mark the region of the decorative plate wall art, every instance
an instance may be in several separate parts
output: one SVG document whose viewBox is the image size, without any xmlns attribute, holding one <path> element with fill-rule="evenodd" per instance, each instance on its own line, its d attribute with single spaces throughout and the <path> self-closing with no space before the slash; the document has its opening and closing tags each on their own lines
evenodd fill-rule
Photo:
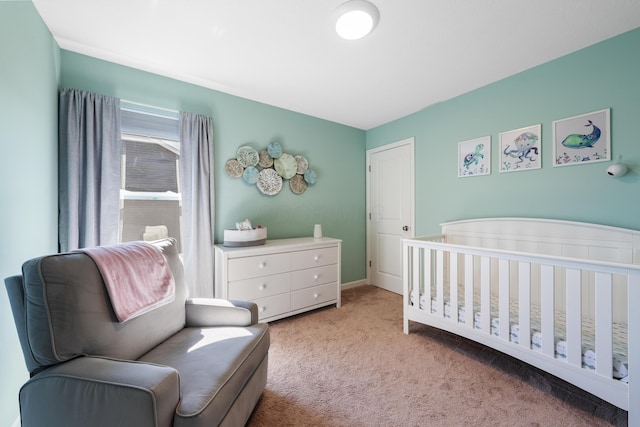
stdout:
<svg viewBox="0 0 640 427">
<path fill-rule="evenodd" d="M 299 156 L 295 156 L 295 159 L 297 164 L 297 168 L 296 173 L 302 175 L 305 173 L 308 168 L 309 165 L 307 160 L 305 157 L 298 155 Z"/>
<path fill-rule="evenodd" d="M 311 169 L 307 169 L 304 174 L 304 180 L 310 185 L 311 185 L 315 184 L 317 179 L 317 175 L 315 171 Z"/>
<path fill-rule="evenodd" d="M 273 166 L 273 159 L 266 150 L 262 150 L 259 154 L 259 166 L 263 168 L 269 168 Z"/>
<path fill-rule="evenodd" d="M 281 176 L 273 169 L 264 169 L 259 172 L 259 177 L 257 181 L 257 186 L 259 190 L 263 193 L 267 195 L 274 195 L 280 192 L 282 188 L 283 184 L 283 180 Z"/>
<path fill-rule="evenodd" d="M 229 159 L 225 164 L 225 170 L 227 174 L 227 175 L 233 178 L 239 178 L 243 173 L 244 168 L 243 168 L 237 160 L 238 159 Z"/>
<path fill-rule="evenodd" d="M 279 142 L 273 141 L 264 149 L 259 151 L 248 145 L 239 146 L 235 159 L 229 159 L 225 164 L 225 173 L 232 178 L 242 178 L 248 184 L 255 185 L 262 194 L 272 196 L 278 194 L 284 186 L 284 180 L 289 180 L 289 187 L 294 194 L 303 194 L 308 187 L 314 185 L 317 180 L 317 174 L 315 170 L 309 168 L 309 162 L 303 155 L 293 155 L 285 152 Z"/>
<path fill-rule="evenodd" d="M 271 142 L 267 147 L 267 151 L 270 156 L 274 159 L 280 158 L 283 152 L 281 145 L 277 142 Z"/>
<path fill-rule="evenodd" d="M 307 184 L 303 176 L 304 175 L 297 174 L 291 178 L 290 181 L 290 187 L 292 191 L 296 194 L 303 194 L 307 187 Z"/>
<path fill-rule="evenodd" d="M 257 151 L 251 147 L 247 146 L 241 146 L 237 152 L 237 160 L 242 167 L 246 168 L 250 166 L 256 166 L 259 160 L 259 156 Z"/>
<path fill-rule="evenodd" d="M 260 172 L 256 167 L 252 166 L 248 166 L 248 167 L 244 169 L 244 171 L 242 175 L 244 180 L 249 184 L 255 184 L 258 182 L 259 176 L 259 172 Z"/>
<path fill-rule="evenodd" d="M 294 157 L 287 153 L 283 153 L 280 157 L 274 160 L 274 167 L 277 173 L 285 179 L 289 179 L 293 178 L 296 174 L 297 168 L 297 163 Z"/>
</svg>

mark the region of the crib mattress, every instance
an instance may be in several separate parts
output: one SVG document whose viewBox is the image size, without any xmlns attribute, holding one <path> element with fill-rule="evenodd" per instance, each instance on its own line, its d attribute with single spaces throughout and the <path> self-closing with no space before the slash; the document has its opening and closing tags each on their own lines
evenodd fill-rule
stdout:
<svg viewBox="0 0 640 427">
<path fill-rule="evenodd" d="M 614 323 L 612 332 L 613 338 L 613 358 L 612 362 L 614 378 L 627 382 L 628 378 L 627 337 L 627 324 Z M 595 323 L 589 319 L 583 319 L 582 324 L 582 368 L 595 370 L 596 359 L 595 346 Z M 566 320 L 560 313 L 556 313 L 555 320 L 555 356 L 560 359 L 567 359 L 567 344 L 565 340 Z M 540 324 L 540 306 L 532 305 L 530 309 L 531 339 L 531 349 L 535 351 L 541 351 L 542 335 Z M 518 323 L 518 301 L 510 301 L 510 341 L 514 343 L 520 343 L 520 327 Z M 499 336 L 498 299 L 495 295 L 491 295 L 491 335 Z M 427 306 L 430 312 L 437 313 L 438 309 L 435 295 L 431 295 L 429 301 L 423 293 L 420 297 L 420 309 L 424 310 Z M 474 328 L 480 329 L 482 322 L 479 303 L 480 299 L 478 290 L 474 296 Z M 466 311 L 464 300 L 460 300 L 458 310 L 458 322 L 464 324 L 466 317 Z M 451 308 L 448 296 L 444 298 L 444 318 L 451 318 Z"/>
</svg>

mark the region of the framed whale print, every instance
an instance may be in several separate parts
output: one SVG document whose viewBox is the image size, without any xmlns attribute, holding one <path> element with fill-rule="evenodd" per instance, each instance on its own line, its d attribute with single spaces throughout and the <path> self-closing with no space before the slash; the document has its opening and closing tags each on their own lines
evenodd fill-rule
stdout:
<svg viewBox="0 0 640 427">
<path fill-rule="evenodd" d="M 559 120 L 553 122 L 553 131 L 554 167 L 583 164 L 597 162 L 607 161 L 611 159 L 610 122 L 610 109 L 606 109 Z"/>
<path fill-rule="evenodd" d="M 541 124 L 535 125 L 501 133 L 499 134 L 500 152 L 500 160 L 499 169 L 500 173 L 539 169 L 541 168 L 541 158 L 542 154 L 541 149 Z"/>
<path fill-rule="evenodd" d="M 491 137 L 487 136 L 458 143 L 458 177 L 465 177 L 485 175 L 490 175 L 490 169 Z"/>
</svg>

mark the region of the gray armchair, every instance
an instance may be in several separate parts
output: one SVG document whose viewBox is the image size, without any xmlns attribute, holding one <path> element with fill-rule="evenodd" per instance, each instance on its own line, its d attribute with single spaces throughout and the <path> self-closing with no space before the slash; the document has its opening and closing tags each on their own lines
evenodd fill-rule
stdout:
<svg viewBox="0 0 640 427">
<path fill-rule="evenodd" d="M 99 270 L 93 260 L 85 253 L 77 252 L 40 257 L 24 263 L 21 276 L 8 277 L 5 281 L 26 364 L 32 376 L 19 393 L 22 426 L 241 426 L 247 422 L 266 385 L 269 342 L 268 325 L 258 323 L 256 304 L 212 299 L 188 299 L 181 262 L 173 238 L 153 243 L 164 254 L 175 281 L 175 296 L 173 301 L 123 323 L 117 320 Z"/>
</svg>

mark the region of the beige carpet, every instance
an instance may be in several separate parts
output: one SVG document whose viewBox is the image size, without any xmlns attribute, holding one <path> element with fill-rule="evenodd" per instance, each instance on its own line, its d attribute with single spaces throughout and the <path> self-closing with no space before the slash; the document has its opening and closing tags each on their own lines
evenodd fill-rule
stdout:
<svg viewBox="0 0 640 427">
<path fill-rule="evenodd" d="M 439 332 L 425 326 L 412 323 L 409 336 L 402 333 L 402 297 L 369 285 L 343 291 L 343 308 L 330 307 L 279 321 L 270 323 L 271 343 L 267 388 L 247 425 L 256 426 L 592 426 L 611 425 L 594 409 L 571 397 L 581 395 L 569 387 L 564 397 L 554 396 L 546 382 L 533 386 L 512 373 L 523 370 L 523 365 L 488 348 Z M 537 381 L 546 378 L 544 373 L 538 373 Z"/>
</svg>

